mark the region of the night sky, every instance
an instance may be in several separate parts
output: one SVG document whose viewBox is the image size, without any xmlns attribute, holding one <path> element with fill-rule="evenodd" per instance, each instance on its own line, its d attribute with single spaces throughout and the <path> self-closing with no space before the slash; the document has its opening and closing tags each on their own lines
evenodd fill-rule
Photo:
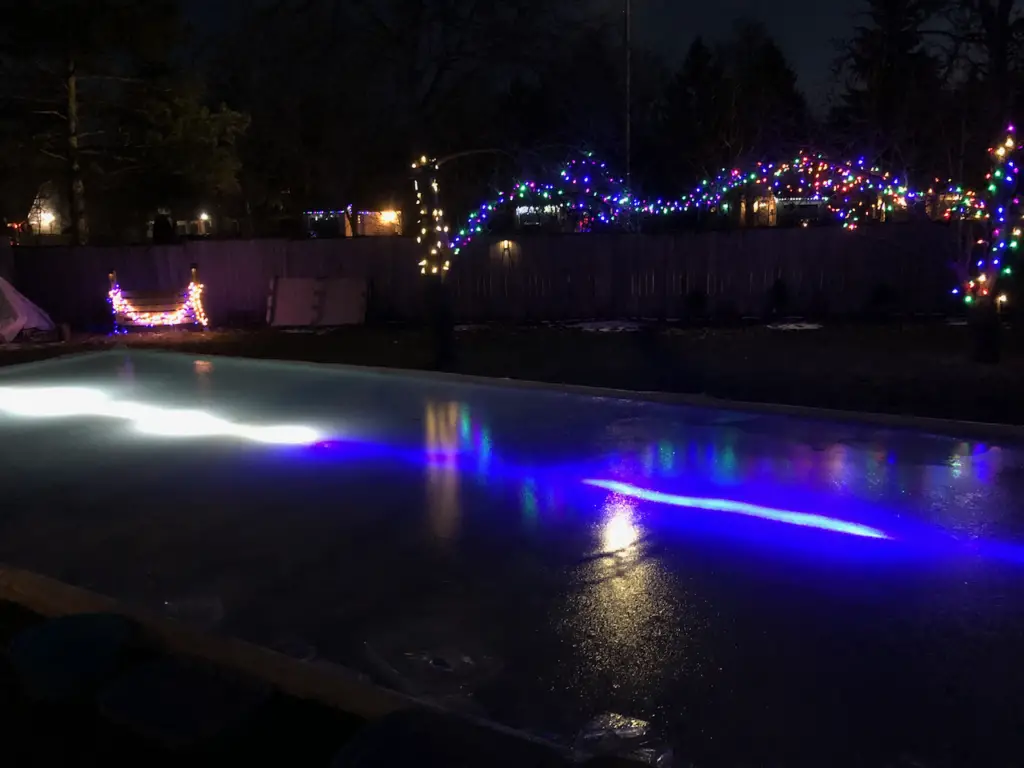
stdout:
<svg viewBox="0 0 1024 768">
<path fill-rule="evenodd" d="M 700 0 L 632 0 L 637 42 L 655 50 L 676 62 L 681 59 L 693 38 L 700 33 L 710 42 L 727 37 L 736 19 L 747 18 L 763 22 L 781 47 L 797 73 L 800 85 L 814 107 L 821 107 L 827 96 L 833 62 L 836 56 L 836 41 L 849 37 L 866 4 L 863 0 Z M 611 6 L 623 7 L 623 0 L 604 0 Z"/>
<path fill-rule="evenodd" d="M 836 43 L 851 34 L 858 17 L 865 8 L 865 0 L 632 0 L 636 44 L 657 51 L 673 64 L 678 64 L 695 36 L 700 34 L 710 43 L 728 37 L 735 21 L 744 17 L 763 22 L 782 48 L 797 73 L 800 85 L 815 108 L 821 108 L 825 103 L 831 79 L 831 68 L 836 55 Z M 236 0 L 183 0 L 187 15 L 208 28 L 224 20 L 229 8 L 252 8 L 250 4 Z M 597 10 L 621 12 L 626 0 L 592 0 Z"/>
</svg>

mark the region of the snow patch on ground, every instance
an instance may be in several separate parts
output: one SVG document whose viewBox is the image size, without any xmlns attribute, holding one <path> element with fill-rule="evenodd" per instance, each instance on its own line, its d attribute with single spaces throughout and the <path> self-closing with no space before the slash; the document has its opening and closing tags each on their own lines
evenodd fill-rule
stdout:
<svg viewBox="0 0 1024 768">
<path fill-rule="evenodd" d="M 784 331 L 796 331 L 819 330 L 824 326 L 817 323 L 795 322 L 789 322 L 787 323 L 782 323 L 770 324 L 766 326 L 768 329 Z"/>
<path fill-rule="evenodd" d="M 589 321 L 587 322 L 582 322 L 567 324 L 567 328 L 589 332 L 611 333 L 626 332 L 637 332 L 643 327 L 643 323 L 624 321 Z"/>
</svg>

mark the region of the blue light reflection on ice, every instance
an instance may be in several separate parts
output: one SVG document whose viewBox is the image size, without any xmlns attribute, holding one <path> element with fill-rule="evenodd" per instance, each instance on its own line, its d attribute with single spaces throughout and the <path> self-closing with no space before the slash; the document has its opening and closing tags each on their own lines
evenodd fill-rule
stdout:
<svg viewBox="0 0 1024 768">
<path fill-rule="evenodd" d="M 587 479 L 582 483 L 635 499 L 679 507 L 717 511 L 759 518 L 787 524 L 813 528 L 867 538 L 886 539 L 891 537 L 876 528 L 815 514 L 770 508 L 744 502 L 703 497 L 684 496 L 656 491 L 613 480 Z"/>
<path fill-rule="evenodd" d="M 504 486 L 516 489 L 522 521 L 533 527 L 566 514 L 580 514 L 590 506 L 586 478 L 600 478 L 606 491 L 656 506 L 687 507 L 725 513 L 708 515 L 660 515 L 650 523 L 713 531 L 731 538 L 753 536 L 761 544 L 807 541 L 794 535 L 799 528 L 846 535 L 830 538 L 845 552 L 857 540 L 880 552 L 870 541 L 899 540 L 900 547 L 884 546 L 884 551 L 934 555 L 955 552 L 1024 562 L 1024 547 L 986 536 L 988 521 L 966 516 L 959 501 L 996 480 L 1002 465 L 1000 448 L 966 441 L 954 447 L 943 441 L 929 444 L 927 438 L 904 441 L 891 436 L 849 435 L 849 430 L 790 422 L 780 433 L 769 425 L 748 429 L 726 411 L 694 412 L 681 422 L 653 408 L 610 415 L 599 436 L 555 440 L 554 451 L 544 438 L 539 443 L 495 412 L 462 397 L 427 397 L 422 403 L 426 440 L 412 445 L 380 433 L 372 415 L 360 429 L 348 430 L 340 442 L 321 442 L 318 451 L 326 460 L 397 461 L 426 469 L 429 495 L 440 507 L 458 507 L 459 486 L 467 480 L 502 494 Z M 771 536 L 753 520 L 779 521 L 778 536 Z M 579 456 L 578 449 L 597 444 L 602 452 Z M 196 374 L 210 373 L 212 366 L 196 362 Z M 822 540 L 814 541 L 814 551 L 833 550 Z M 460 514 L 449 509 L 442 518 Z"/>
<path fill-rule="evenodd" d="M 897 491 L 911 492 L 912 498 L 943 501 L 936 508 L 956 510 L 946 499 L 969 490 L 967 484 L 990 484 L 998 473 L 1000 449 L 969 444 L 951 447 L 913 442 L 910 460 L 901 462 L 885 442 L 825 442 L 819 446 L 799 439 L 787 441 L 789 450 L 779 452 L 776 436 L 728 427 L 687 427 L 685 438 L 672 440 L 657 425 L 646 440 L 631 427 L 605 441 L 599 440 L 600 452 L 573 459 L 573 444 L 562 440 L 555 447 L 522 440 L 517 433 L 503 451 L 501 437 L 507 428 L 480 418 L 482 413 L 464 402 L 433 398 L 423 402 L 428 439 L 416 445 L 367 432 L 338 442 L 320 444 L 326 460 L 391 461 L 440 469 L 450 483 L 473 482 L 499 493 L 509 487 L 517 498 L 521 523 L 532 528 L 584 511 L 593 502 L 582 490 L 594 487 L 650 505 L 652 513 L 658 506 L 710 511 L 717 514 L 650 518 L 652 526 L 684 524 L 691 533 L 699 531 L 738 540 L 755 537 L 760 546 L 809 548 L 825 558 L 849 555 L 846 542 L 899 541 L 900 547 L 886 546 L 884 552 L 901 557 L 977 556 L 1024 562 L 1024 547 L 976 537 L 967 541 L 965 531 L 923 509 L 890 506 Z M 801 529 L 832 536 L 841 550 L 791 534 Z M 755 520 L 783 523 L 775 536 L 758 527 Z M 957 458 L 963 462 L 963 477 L 951 477 L 950 466 Z M 921 454 L 933 446 L 949 452 Z M 429 440 L 431 421 L 437 434 Z"/>
<path fill-rule="evenodd" d="M 721 523 L 705 528 L 713 519 L 706 516 L 698 529 L 687 525 L 689 531 L 713 531 L 715 536 L 744 539 L 753 535 L 760 546 L 774 548 L 800 545 L 791 535 L 767 536 L 753 528 L 732 524 L 746 518 L 791 523 L 793 528 L 848 534 L 842 541 L 899 543 L 899 547 L 885 547 L 890 554 L 913 558 L 965 556 L 1000 560 L 1024 566 L 1024 546 L 996 540 L 964 540 L 940 526 L 888 512 L 885 507 L 868 501 L 805 492 L 794 486 L 782 491 L 770 477 L 740 479 L 728 485 L 730 493 L 741 494 L 745 501 L 730 501 L 710 495 L 723 485 L 706 475 L 706 466 L 693 466 L 685 471 L 664 473 L 654 480 L 676 484 L 685 479 L 688 495 L 653 492 L 625 481 L 641 475 L 642 452 L 631 461 L 623 454 L 609 455 L 600 460 L 568 464 L 518 465 L 493 452 L 488 428 L 474 426 L 472 443 L 446 450 L 428 446 L 407 446 L 357 439 L 321 443 L 313 449 L 328 461 L 396 462 L 417 467 L 447 467 L 446 472 L 496 487 L 510 485 L 517 495 L 523 522 L 534 528 L 550 515 L 553 520 L 572 510 L 581 511 L 588 503 L 576 495 L 575 489 L 597 487 L 617 495 L 653 504 L 683 500 L 692 509 L 716 510 L 734 513 L 719 516 Z M 776 507 L 778 503 L 802 509 L 820 508 L 826 503 L 856 519 L 868 516 L 872 525 Z M 813 545 L 813 551 L 826 558 L 851 556 L 849 548 L 823 548 L 820 540 Z M 595 480 L 588 483 L 587 478 L 611 468 L 624 480 Z M 929 483 L 934 468 L 925 468 L 920 481 Z M 484 467 L 479 464 L 481 456 L 487 457 Z M 827 457 L 833 464 L 835 453 Z M 781 526 L 780 534 L 791 526 Z"/>
<path fill-rule="evenodd" d="M 998 516 L 999 503 L 971 507 L 971 501 L 1019 459 L 999 446 L 915 436 L 909 439 L 797 423 L 777 433 L 767 425 L 744 427 L 711 412 L 696 412 L 692 421 L 681 421 L 650 409 L 610 411 L 607 423 L 581 418 L 582 431 L 552 432 L 553 440 L 519 427 L 516 417 L 457 398 L 429 397 L 420 402 L 424 439 L 409 442 L 400 421 L 379 418 L 372 409 L 339 432 L 337 423 L 320 429 L 230 422 L 193 408 L 162 409 L 74 388 L 27 398 L 23 387 L 0 387 L 0 409 L 9 417 L 113 416 L 130 421 L 139 431 L 177 437 L 242 437 L 286 449 L 302 461 L 399 462 L 425 469 L 439 506 L 452 506 L 462 483 L 516 488 L 522 519 L 542 527 L 549 516 L 585 513 L 591 501 L 583 492 L 586 477 L 635 488 L 635 499 L 650 504 L 716 510 L 720 515 L 661 515 L 652 524 L 679 525 L 734 536 L 765 536 L 763 526 L 742 524 L 742 516 L 792 524 L 778 528 L 790 540 L 796 525 L 864 540 L 899 539 L 902 551 L 955 552 L 1024 563 L 1024 547 L 1014 542 L 1016 530 Z M 206 402 L 212 363 L 195 361 L 200 400 Z M 118 379 L 130 383 L 136 375 L 128 360 Z M 308 447 L 320 434 L 332 436 Z M 999 539 L 1008 527 L 1015 533 Z M 578 418 L 569 405 L 569 419 Z"/>
</svg>

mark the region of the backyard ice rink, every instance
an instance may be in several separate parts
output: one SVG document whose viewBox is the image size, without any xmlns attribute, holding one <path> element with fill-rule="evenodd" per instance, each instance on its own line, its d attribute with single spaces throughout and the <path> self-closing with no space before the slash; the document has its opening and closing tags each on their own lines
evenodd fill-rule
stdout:
<svg viewBox="0 0 1024 768">
<path fill-rule="evenodd" d="M 650 720 L 682 759 L 702 764 L 895 764 L 902 758 L 929 766 L 1016 763 L 1024 746 L 1024 454 L 1017 446 L 866 426 L 679 406 L 335 367 L 150 352 L 110 351 L 0 370 L 0 560 L 308 660 L 338 662 L 390 687 L 566 742 L 590 719 L 607 711 Z"/>
</svg>

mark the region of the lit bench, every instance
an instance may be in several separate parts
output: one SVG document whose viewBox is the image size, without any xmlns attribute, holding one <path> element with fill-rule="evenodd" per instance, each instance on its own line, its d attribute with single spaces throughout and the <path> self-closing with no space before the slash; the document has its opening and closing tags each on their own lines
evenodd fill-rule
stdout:
<svg viewBox="0 0 1024 768">
<path fill-rule="evenodd" d="M 203 328 L 208 327 L 208 319 L 203 308 L 202 297 L 204 286 L 199 282 L 197 266 L 191 265 L 191 282 L 183 292 L 171 294 L 163 293 L 128 292 L 121 288 L 114 270 L 109 273 L 110 287 L 108 298 L 114 317 L 114 333 L 125 333 L 129 327 L 168 327 L 197 326 Z"/>
</svg>

